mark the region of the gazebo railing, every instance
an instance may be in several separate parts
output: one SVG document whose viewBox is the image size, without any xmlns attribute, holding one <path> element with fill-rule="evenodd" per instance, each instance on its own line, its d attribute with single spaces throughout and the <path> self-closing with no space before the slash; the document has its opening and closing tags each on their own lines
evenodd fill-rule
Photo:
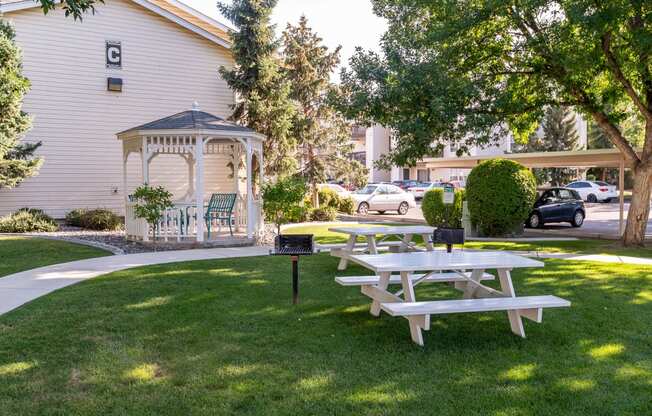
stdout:
<svg viewBox="0 0 652 416">
<path fill-rule="evenodd" d="M 164 211 L 156 227 L 156 238 L 165 241 L 175 240 L 179 241 L 196 238 L 197 234 L 197 212 L 196 205 L 192 203 L 175 203 L 174 206 Z M 125 228 L 125 233 L 128 239 L 145 240 L 149 240 L 152 236 L 151 229 L 144 219 L 136 218 L 135 211 L 135 202 L 130 201 L 126 203 Z M 241 232 L 246 231 L 247 225 L 247 209 L 246 196 L 240 196 L 236 201 L 233 218 L 233 228 L 235 232 Z M 259 201 L 254 201 L 253 208 L 258 214 L 253 218 L 260 218 L 261 204 Z M 219 224 L 214 223 L 212 228 L 217 229 Z M 221 225 L 228 230 L 228 224 Z M 258 225 L 260 220 L 256 220 Z"/>
</svg>

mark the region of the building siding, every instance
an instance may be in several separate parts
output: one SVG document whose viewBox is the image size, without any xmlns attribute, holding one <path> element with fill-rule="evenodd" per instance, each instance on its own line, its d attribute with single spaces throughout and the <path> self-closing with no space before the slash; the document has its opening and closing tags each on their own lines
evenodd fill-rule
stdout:
<svg viewBox="0 0 652 416">
<path fill-rule="evenodd" d="M 24 74 L 30 79 L 32 86 L 24 101 L 23 109 L 33 117 L 33 127 L 23 140 L 44 142 L 38 153 L 45 161 L 39 175 L 29 179 L 13 190 L 0 190 L 0 215 L 25 206 L 40 208 L 59 219 L 72 208 L 105 207 L 123 214 L 122 147 L 114 134 L 134 126 L 189 109 L 194 101 L 198 101 L 204 111 L 223 117 L 228 117 L 235 96 L 218 74 L 219 66 L 232 66 L 233 62 L 228 50 L 127 0 L 115 0 L 99 6 L 95 15 L 85 16 L 82 24 L 65 17 L 60 9 L 45 15 L 37 8 L 8 13 L 5 17 L 13 23 L 17 34 L 16 41 L 23 51 Z M 184 161 L 179 157 L 165 168 L 155 167 L 152 172 L 152 182 L 169 183 L 177 196 L 180 192 L 180 182 L 187 180 L 187 169 Z M 122 70 L 105 68 L 105 44 L 106 40 L 121 41 L 123 59 Z M 217 157 L 214 162 L 221 165 L 209 170 L 206 180 L 212 190 L 231 190 L 234 179 L 212 176 L 223 172 L 225 159 Z M 129 185 L 138 183 L 140 173 L 139 158 L 132 155 L 129 165 Z M 106 91 L 107 76 L 123 78 L 123 93 Z"/>
</svg>

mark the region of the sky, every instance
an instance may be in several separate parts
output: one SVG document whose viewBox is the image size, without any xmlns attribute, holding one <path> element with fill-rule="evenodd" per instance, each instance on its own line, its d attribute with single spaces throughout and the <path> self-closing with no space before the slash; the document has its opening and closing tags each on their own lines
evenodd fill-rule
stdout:
<svg viewBox="0 0 652 416">
<path fill-rule="evenodd" d="M 387 28 L 386 22 L 381 18 L 373 14 L 371 0 L 280 0 L 274 11 L 272 19 L 279 35 L 288 23 L 296 24 L 303 13 L 308 19 L 309 24 L 318 35 L 323 38 L 325 44 L 331 49 L 342 45 L 341 56 L 342 65 L 346 65 L 356 46 L 378 51 L 380 38 Z M 230 25 L 217 11 L 216 0 L 180 0 L 203 13 L 223 23 Z"/>
</svg>

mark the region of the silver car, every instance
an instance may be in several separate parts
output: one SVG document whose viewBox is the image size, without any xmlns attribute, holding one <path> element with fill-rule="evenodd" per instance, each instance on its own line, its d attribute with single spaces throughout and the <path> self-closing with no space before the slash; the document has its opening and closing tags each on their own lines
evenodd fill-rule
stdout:
<svg viewBox="0 0 652 416">
<path fill-rule="evenodd" d="M 367 215 L 369 211 L 376 211 L 383 215 L 387 211 L 396 211 L 401 215 L 407 214 L 409 208 L 416 208 L 416 203 L 413 195 L 394 185 L 388 184 L 370 184 L 365 187 L 351 193 L 351 197 L 356 205 L 356 211 L 362 215 Z"/>
</svg>

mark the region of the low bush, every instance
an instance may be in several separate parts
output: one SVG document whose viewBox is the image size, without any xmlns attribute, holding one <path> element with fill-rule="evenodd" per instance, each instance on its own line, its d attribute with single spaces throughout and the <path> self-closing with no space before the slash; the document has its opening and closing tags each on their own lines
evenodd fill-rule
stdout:
<svg viewBox="0 0 652 416">
<path fill-rule="evenodd" d="M 89 210 L 85 209 L 73 209 L 66 214 L 65 219 L 66 224 L 72 226 L 78 227 L 82 227 L 82 218 L 87 211 Z"/>
<path fill-rule="evenodd" d="M 106 209 L 93 209 L 83 213 L 81 217 L 81 226 L 87 229 L 103 231 L 110 231 L 117 230 L 122 228 L 122 219 L 113 212 Z"/>
<path fill-rule="evenodd" d="M 263 207 L 263 211 L 267 220 L 273 222 L 277 227 L 277 233 L 280 234 L 280 228 L 282 224 L 301 221 L 305 218 L 307 210 L 304 205 L 304 200 L 307 190 L 306 183 L 302 178 L 294 177 L 283 177 L 278 179 L 275 183 L 270 182 L 263 185 L 262 189 Z"/>
<path fill-rule="evenodd" d="M 350 197 L 345 197 L 347 198 L 340 198 L 339 211 L 343 213 L 351 215 L 354 214 L 355 206 L 354 200 Z"/>
<path fill-rule="evenodd" d="M 319 208 L 313 209 L 310 214 L 310 220 L 313 221 L 325 222 L 330 221 L 334 221 L 337 216 L 337 211 L 334 207 L 325 206 Z"/>
<path fill-rule="evenodd" d="M 47 215 L 42 210 L 36 209 L 23 208 L 5 217 L 0 218 L 0 232 L 7 233 L 43 232 L 52 232 L 57 231 L 58 226 L 54 219 Z"/>
<path fill-rule="evenodd" d="M 514 232 L 519 227 L 523 225 L 528 216 L 534 202 L 536 194 L 536 181 L 534 176 L 527 168 L 516 162 L 504 159 L 492 159 L 483 162 L 476 166 L 469 175 L 466 184 L 467 199 L 472 223 L 478 226 L 482 234 L 490 236 L 500 236 Z"/>
<path fill-rule="evenodd" d="M 455 190 L 454 204 L 446 204 L 443 202 L 444 190 L 440 188 L 435 188 L 426 192 L 423 198 L 422 205 L 422 209 L 423 215 L 429 225 L 435 227 L 461 228 L 462 208 L 465 193 L 464 190 Z"/>
</svg>

